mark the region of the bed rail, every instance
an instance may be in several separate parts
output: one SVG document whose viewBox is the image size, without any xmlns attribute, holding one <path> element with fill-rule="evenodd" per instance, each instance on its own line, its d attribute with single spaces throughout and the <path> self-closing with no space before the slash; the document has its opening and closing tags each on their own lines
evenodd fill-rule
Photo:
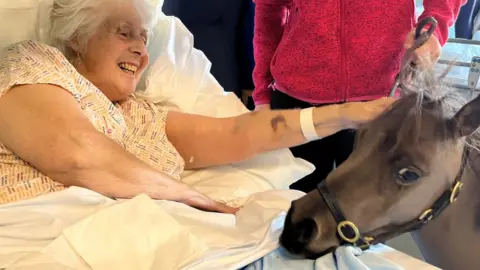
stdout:
<svg viewBox="0 0 480 270">
<path fill-rule="evenodd" d="M 444 47 L 442 55 L 437 64 L 438 72 L 443 71 L 449 64 L 454 67 L 447 77 L 447 81 L 455 88 L 465 94 L 467 98 L 472 98 L 480 93 L 480 89 L 478 83 L 480 76 L 480 40 L 469 40 L 465 39 L 451 38 L 447 42 Z M 468 53 L 464 53 L 461 51 L 468 51 Z"/>
</svg>

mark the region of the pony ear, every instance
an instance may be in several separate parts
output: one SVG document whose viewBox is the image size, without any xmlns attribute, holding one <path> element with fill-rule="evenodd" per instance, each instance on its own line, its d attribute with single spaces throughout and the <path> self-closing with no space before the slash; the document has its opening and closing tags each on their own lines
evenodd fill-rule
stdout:
<svg viewBox="0 0 480 270">
<path fill-rule="evenodd" d="M 478 129 L 480 125 L 480 95 L 462 107 L 455 115 L 451 120 L 451 126 L 453 130 L 454 137 L 462 137 L 470 135 Z"/>
</svg>

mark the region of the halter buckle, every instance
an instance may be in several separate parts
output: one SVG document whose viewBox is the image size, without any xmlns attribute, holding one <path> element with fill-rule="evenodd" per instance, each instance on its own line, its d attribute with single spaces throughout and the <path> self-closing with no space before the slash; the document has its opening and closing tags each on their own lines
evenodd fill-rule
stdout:
<svg viewBox="0 0 480 270">
<path fill-rule="evenodd" d="M 431 209 L 429 209 L 423 212 L 423 213 L 418 219 L 423 222 L 427 222 L 431 220 L 433 217 L 433 210 Z"/>
<path fill-rule="evenodd" d="M 457 199 L 460 193 L 462 186 L 463 188 L 463 183 L 459 181 L 460 182 L 457 182 L 452 190 L 450 198 L 450 202 L 451 204 L 455 202 Z"/>
<path fill-rule="evenodd" d="M 343 240 L 352 244 L 355 244 L 360 238 L 360 234 L 359 230 L 353 222 L 349 221 L 343 221 L 337 224 L 337 231 L 339 235 Z M 351 238 L 348 237 L 344 234 L 343 229 L 343 228 L 348 227 L 354 232 L 354 236 Z"/>
<path fill-rule="evenodd" d="M 365 242 L 365 245 L 360 246 L 361 249 L 370 247 L 372 242 L 375 240 L 373 237 L 370 237 L 364 236 L 362 240 Z"/>
<path fill-rule="evenodd" d="M 372 243 L 375 239 L 372 237 L 364 237 L 364 241 L 369 245 L 371 245 L 371 241 Z"/>
</svg>

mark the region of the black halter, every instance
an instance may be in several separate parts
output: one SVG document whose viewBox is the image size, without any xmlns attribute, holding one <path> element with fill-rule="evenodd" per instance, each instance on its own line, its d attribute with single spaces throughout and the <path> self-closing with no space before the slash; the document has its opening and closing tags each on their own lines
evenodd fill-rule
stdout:
<svg viewBox="0 0 480 270">
<path fill-rule="evenodd" d="M 462 161 L 460 169 L 455 178 L 451 189 L 446 190 L 434 203 L 430 208 L 424 211 L 422 215 L 418 218 L 400 225 L 388 225 L 367 233 L 363 234 L 359 231 L 358 227 L 351 221 L 347 220 L 336 199 L 329 191 L 324 181 L 316 187 L 337 223 L 337 235 L 341 245 L 348 244 L 356 246 L 362 249 L 367 249 L 369 246 L 380 243 L 404 233 L 414 231 L 419 229 L 433 219 L 440 215 L 444 209 L 456 201 L 458 197 L 463 184 L 461 180 L 468 160 L 469 150 L 468 146 L 465 146 L 462 156 Z"/>
</svg>

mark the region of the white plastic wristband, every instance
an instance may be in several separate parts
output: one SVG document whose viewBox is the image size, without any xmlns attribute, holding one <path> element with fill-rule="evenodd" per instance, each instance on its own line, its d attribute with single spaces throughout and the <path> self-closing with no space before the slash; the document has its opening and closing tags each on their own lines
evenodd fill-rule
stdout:
<svg viewBox="0 0 480 270">
<path fill-rule="evenodd" d="M 311 108 L 302 109 L 300 113 L 300 119 L 301 129 L 304 136 L 308 141 L 312 141 L 315 140 L 320 139 L 316 131 L 313 120 L 313 111 L 314 107 L 309 107 Z"/>
</svg>

